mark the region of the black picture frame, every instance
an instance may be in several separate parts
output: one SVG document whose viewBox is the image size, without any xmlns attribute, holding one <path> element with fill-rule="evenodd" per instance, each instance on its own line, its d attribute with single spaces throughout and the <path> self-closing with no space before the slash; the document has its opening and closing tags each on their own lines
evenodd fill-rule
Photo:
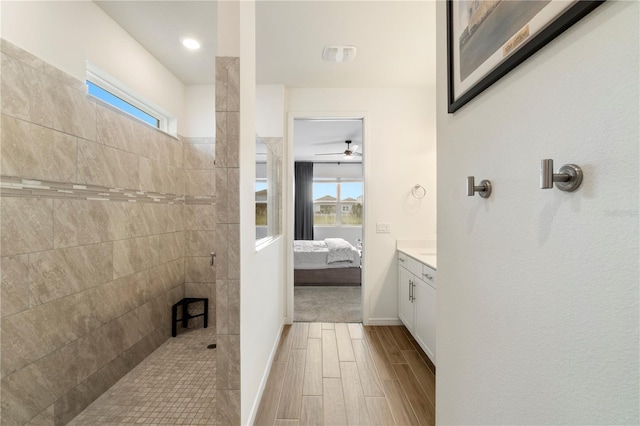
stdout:
<svg viewBox="0 0 640 426">
<path fill-rule="evenodd" d="M 453 4 L 459 0 L 447 0 L 447 43 L 448 113 L 454 113 L 532 55 L 574 24 L 606 1 L 607 0 L 579 0 L 574 4 L 570 6 L 561 14 L 551 21 L 542 29 L 511 54 L 473 84 L 470 88 L 456 96 L 456 90 L 454 76 L 455 69 L 453 47 L 454 49 Z"/>
</svg>

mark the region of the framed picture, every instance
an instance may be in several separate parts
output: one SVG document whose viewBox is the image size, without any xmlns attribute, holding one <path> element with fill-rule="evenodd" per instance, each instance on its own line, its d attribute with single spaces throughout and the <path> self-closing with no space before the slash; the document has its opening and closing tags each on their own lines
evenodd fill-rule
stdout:
<svg viewBox="0 0 640 426">
<path fill-rule="evenodd" d="M 447 0 L 448 62 L 448 112 L 453 113 L 502 77 L 519 64 L 605 1 L 569 0 Z"/>
</svg>

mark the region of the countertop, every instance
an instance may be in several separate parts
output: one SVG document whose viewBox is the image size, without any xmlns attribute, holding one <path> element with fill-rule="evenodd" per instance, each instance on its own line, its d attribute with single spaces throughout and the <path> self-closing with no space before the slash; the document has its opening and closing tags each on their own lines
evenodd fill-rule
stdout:
<svg viewBox="0 0 640 426">
<path fill-rule="evenodd" d="M 437 270 L 437 255 L 435 249 L 431 248 L 409 247 L 404 247 L 402 248 L 398 248 L 397 250 L 413 258 L 421 263 L 425 264 Z"/>
</svg>

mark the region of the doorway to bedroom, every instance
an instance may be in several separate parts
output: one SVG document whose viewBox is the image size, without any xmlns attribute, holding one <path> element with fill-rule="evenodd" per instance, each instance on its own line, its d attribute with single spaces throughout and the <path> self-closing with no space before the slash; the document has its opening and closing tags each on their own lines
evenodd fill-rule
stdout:
<svg viewBox="0 0 640 426">
<path fill-rule="evenodd" d="M 363 223 L 365 205 L 363 164 L 364 148 L 363 118 L 297 118 L 293 120 L 293 185 L 294 189 L 293 210 L 293 322 L 363 322 L 362 269 L 364 265 L 363 258 Z"/>
</svg>

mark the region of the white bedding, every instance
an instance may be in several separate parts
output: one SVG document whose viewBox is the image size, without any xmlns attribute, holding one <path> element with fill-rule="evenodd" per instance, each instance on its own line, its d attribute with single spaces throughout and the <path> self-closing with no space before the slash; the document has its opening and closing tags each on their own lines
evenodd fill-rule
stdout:
<svg viewBox="0 0 640 426">
<path fill-rule="evenodd" d="M 344 240 L 343 241 L 350 246 L 350 250 L 346 252 L 351 254 L 351 260 L 339 261 L 332 261 L 329 258 L 329 249 L 325 241 L 296 240 L 294 243 L 294 269 L 318 269 L 339 268 L 360 267 L 360 257 L 357 249 Z M 334 257 L 341 258 L 344 256 L 344 252 L 338 248 L 338 251 L 334 253 Z M 338 243 L 338 247 L 342 245 L 334 240 L 330 243 Z M 327 263 L 329 259 L 331 263 Z"/>
</svg>

